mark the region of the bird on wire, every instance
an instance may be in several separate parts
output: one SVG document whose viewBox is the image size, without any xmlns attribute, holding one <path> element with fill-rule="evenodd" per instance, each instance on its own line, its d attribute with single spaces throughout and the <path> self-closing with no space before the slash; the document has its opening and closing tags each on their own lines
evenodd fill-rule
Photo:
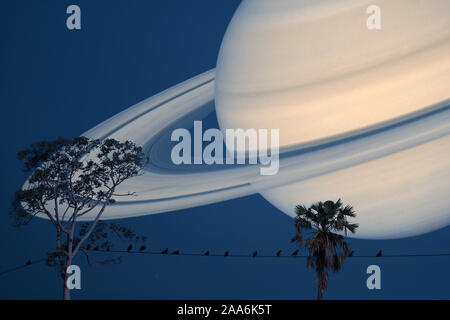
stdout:
<svg viewBox="0 0 450 320">
<path fill-rule="evenodd" d="M 164 249 L 161 253 L 162 254 L 167 254 L 168 252 L 168 248 Z"/>
<path fill-rule="evenodd" d="M 129 253 L 132 249 L 133 248 L 131 244 L 130 244 L 127 249 L 127 250 Z"/>
<path fill-rule="evenodd" d="M 141 252 L 146 250 L 147 248 L 147 247 L 143 245 L 143 246 L 140 247 L 139 251 L 141 251 Z"/>
<path fill-rule="evenodd" d="M 255 251 L 252 256 L 254 258 L 259 254 L 257 253 L 259 252 Z"/>
<path fill-rule="evenodd" d="M 229 256 L 229 252 L 227 250 L 224 254 L 225 257 Z"/>
<path fill-rule="evenodd" d="M 276 254 L 277 257 L 280 257 L 282 252 L 282 250 L 279 250 Z"/>
<path fill-rule="evenodd" d="M 297 256 L 299 252 L 298 248 L 297 250 L 295 250 L 292 254 L 292 256 Z"/>
<path fill-rule="evenodd" d="M 382 250 L 381 250 L 377 253 L 376 257 L 382 257 Z"/>
<path fill-rule="evenodd" d="M 210 251 L 209 250 L 205 252 L 204 255 L 206 256 L 210 256 Z"/>
</svg>

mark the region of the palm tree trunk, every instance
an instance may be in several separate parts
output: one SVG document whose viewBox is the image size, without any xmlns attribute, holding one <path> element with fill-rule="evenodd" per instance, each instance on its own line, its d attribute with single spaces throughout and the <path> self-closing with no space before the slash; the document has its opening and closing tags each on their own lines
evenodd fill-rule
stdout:
<svg viewBox="0 0 450 320">
<path fill-rule="evenodd" d="M 316 299 L 321 300 L 323 300 L 323 291 L 319 283 L 318 285 L 318 298 Z"/>
</svg>

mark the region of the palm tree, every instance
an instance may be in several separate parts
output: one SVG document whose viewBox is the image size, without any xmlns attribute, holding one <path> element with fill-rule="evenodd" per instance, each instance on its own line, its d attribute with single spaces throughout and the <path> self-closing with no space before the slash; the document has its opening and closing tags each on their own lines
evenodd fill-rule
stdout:
<svg viewBox="0 0 450 320">
<path fill-rule="evenodd" d="M 332 201 L 320 202 L 314 204 L 309 208 L 299 204 L 296 208 L 296 235 L 292 240 L 298 242 L 301 249 L 303 247 L 309 250 L 309 256 L 307 260 L 307 267 L 316 269 L 316 276 L 315 283 L 317 284 L 319 300 L 323 299 L 323 291 L 328 288 L 329 270 L 337 272 L 342 269 L 345 257 L 349 255 L 351 251 L 350 246 L 339 233 L 343 232 L 346 236 L 348 231 L 354 234 L 358 224 L 351 223 L 346 219 L 356 217 L 353 207 L 348 205 L 344 207 L 340 198 L 336 203 Z M 317 230 L 304 234 L 304 232 L 313 228 Z"/>
</svg>

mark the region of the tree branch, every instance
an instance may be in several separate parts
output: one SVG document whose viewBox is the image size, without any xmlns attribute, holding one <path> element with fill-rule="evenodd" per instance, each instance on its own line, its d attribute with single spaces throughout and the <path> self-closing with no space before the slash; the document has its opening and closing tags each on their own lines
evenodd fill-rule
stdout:
<svg viewBox="0 0 450 320">
<path fill-rule="evenodd" d="M 88 238 L 94 229 L 98 222 L 105 209 L 106 209 L 107 203 L 105 203 L 97 215 L 90 228 L 89 229 L 80 241 L 76 247 L 73 253 L 73 255 L 77 255 L 76 254 L 84 241 Z M 111 197 L 111 196 L 112 195 L 108 196 Z"/>
</svg>

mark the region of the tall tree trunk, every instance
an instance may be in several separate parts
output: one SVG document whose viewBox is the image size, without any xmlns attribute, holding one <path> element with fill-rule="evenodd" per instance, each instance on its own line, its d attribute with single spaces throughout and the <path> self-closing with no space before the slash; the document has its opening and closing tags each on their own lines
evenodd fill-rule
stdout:
<svg viewBox="0 0 450 320">
<path fill-rule="evenodd" d="M 63 300 L 69 300 L 71 299 L 70 294 L 70 289 L 68 289 L 66 285 L 67 277 L 67 273 L 64 280 L 63 289 Z"/>
<path fill-rule="evenodd" d="M 66 264 L 64 267 L 64 274 L 63 293 L 63 300 L 71 300 L 70 290 L 67 286 L 67 282 L 69 275 L 67 272 L 68 267 L 71 265 L 72 261 L 72 257 L 68 257 L 66 263 Z"/>
<path fill-rule="evenodd" d="M 73 256 L 73 237 L 75 226 L 75 219 L 73 220 L 71 229 L 68 235 L 67 236 L 67 254 L 66 252 L 67 257 L 66 262 L 64 268 L 64 277 L 63 296 L 63 300 L 69 300 L 71 299 L 70 294 L 70 290 L 67 286 L 68 275 L 67 270 L 70 265 L 71 267 Z"/>
</svg>

